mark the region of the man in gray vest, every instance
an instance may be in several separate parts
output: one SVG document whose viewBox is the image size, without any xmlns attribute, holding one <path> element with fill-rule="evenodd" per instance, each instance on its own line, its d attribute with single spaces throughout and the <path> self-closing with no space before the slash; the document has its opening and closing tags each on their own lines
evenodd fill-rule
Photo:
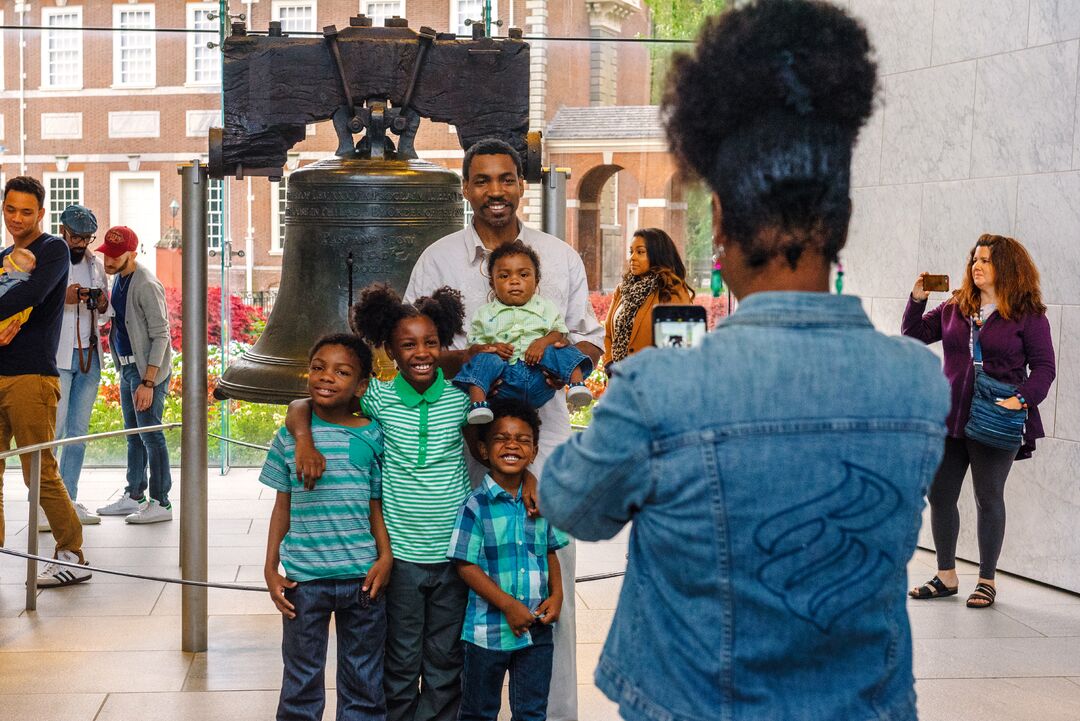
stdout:
<svg viewBox="0 0 1080 721">
<path fill-rule="evenodd" d="M 120 372 L 120 395 L 125 429 L 161 425 L 165 397 L 168 391 L 171 359 L 170 333 L 163 285 L 150 270 L 136 262 L 139 241 L 134 231 L 124 225 L 108 229 L 99 252 L 103 253 L 105 272 L 115 277 L 112 290 L 112 305 L 115 316 L 110 335 L 110 349 L 115 363 Z M 127 485 L 123 497 L 97 510 L 100 515 L 123 515 L 128 524 L 147 524 L 173 520 L 172 507 L 168 497 L 171 486 L 169 455 L 164 433 L 159 430 L 128 436 Z"/>
</svg>

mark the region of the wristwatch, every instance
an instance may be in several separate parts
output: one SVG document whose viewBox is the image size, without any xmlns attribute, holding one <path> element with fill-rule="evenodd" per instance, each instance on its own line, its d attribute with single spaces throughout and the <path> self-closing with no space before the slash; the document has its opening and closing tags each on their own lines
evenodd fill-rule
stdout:
<svg viewBox="0 0 1080 721">
<path fill-rule="evenodd" d="M 147 379 L 142 379 L 140 385 L 149 388 L 153 389 L 156 385 L 154 381 Z"/>
</svg>

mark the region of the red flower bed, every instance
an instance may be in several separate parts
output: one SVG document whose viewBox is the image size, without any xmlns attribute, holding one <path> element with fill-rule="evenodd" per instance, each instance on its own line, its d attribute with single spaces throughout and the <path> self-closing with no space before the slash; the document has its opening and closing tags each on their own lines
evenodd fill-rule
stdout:
<svg viewBox="0 0 1080 721">
<path fill-rule="evenodd" d="M 231 339 L 252 345 L 265 327 L 266 313 L 260 308 L 243 303 L 237 295 L 230 295 L 230 310 L 232 322 Z M 176 288 L 166 288 L 166 303 L 170 327 L 171 347 L 178 352 L 182 347 L 182 295 Z M 218 286 L 209 289 L 207 302 L 208 344 L 215 345 L 220 343 L 221 335 L 221 290 Z M 111 323 L 102 329 L 102 336 L 105 352 L 109 351 L 109 335 Z"/>
<path fill-rule="evenodd" d="M 265 326 L 266 316 L 262 309 L 243 303 L 237 295 L 230 295 L 231 339 L 246 343 L 254 343 Z M 166 288 L 166 300 L 170 322 L 170 330 L 173 349 L 180 350 L 182 343 L 182 298 L 179 290 Z M 207 302 L 208 344 L 219 344 L 221 337 L 221 288 L 213 287 L 208 290 Z"/>
</svg>

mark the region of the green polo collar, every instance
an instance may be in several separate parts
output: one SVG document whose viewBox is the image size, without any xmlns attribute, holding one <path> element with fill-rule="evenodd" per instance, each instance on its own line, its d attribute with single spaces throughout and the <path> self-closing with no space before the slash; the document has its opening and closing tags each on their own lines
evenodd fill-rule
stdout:
<svg viewBox="0 0 1080 721">
<path fill-rule="evenodd" d="M 418 407 L 423 400 L 430 404 L 434 404 L 438 402 L 446 386 L 442 369 L 438 367 L 435 379 L 431 386 L 421 394 L 404 379 L 400 372 L 394 377 L 394 389 L 402 403 L 410 407 Z"/>
</svg>

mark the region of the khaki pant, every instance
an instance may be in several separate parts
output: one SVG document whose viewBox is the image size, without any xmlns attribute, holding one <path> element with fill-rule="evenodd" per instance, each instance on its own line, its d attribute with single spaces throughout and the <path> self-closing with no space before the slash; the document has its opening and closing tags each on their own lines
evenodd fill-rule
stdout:
<svg viewBox="0 0 1080 721">
<path fill-rule="evenodd" d="M 57 404 L 60 396 L 59 378 L 32 374 L 0 377 L 0 450 L 10 450 L 13 436 L 19 448 L 54 440 Z M 82 527 L 60 475 L 54 453 L 50 450 L 41 451 L 40 504 L 49 522 L 56 541 L 56 551 L 66 550 L 76 554 L 82 563 Z M 3 477 L 6 461 L 0 461 L 0 545 L 4 545 L 5 529 L 3 510 Z M 24 482 L 29 486 L 31 454 L 21 455 Z M 30 528 L 27 533 L 37 533 L 36 528 Z"/>
</svg>

